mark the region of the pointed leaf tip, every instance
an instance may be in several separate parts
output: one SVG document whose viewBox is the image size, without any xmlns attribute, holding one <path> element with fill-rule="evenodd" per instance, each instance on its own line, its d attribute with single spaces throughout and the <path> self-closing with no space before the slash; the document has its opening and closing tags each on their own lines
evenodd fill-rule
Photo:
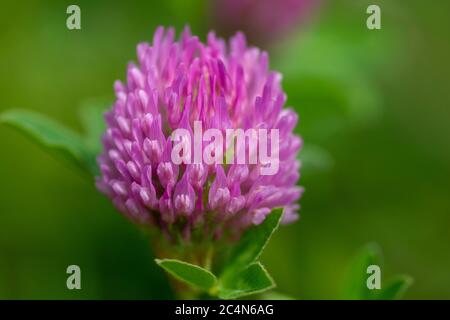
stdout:
<svg viewBox="0 0 450 320">
<path fill-rule="evenodd" d="M 230 263 L 226 268 L 224 273 L 234 272 L 237 270 L 244 268 L 257 260 L 268 243 L 271 237 L 278 227 L 282 218 L 283 210 L 282 208 L 277 208 L 272 210 L 272 212 L 268 214 L 264 221 L 259 225 L 254 226 L 245 232 L 230 254 Z"/>
<path fill-rule="evenodd" d="M 219 297 L 222 299 L 233 299 L 253 294 L 262 293 L 275 287 L 275 282 L 260 262 L 256 262 L 251 264 L 246 268 L 221 282 L 219 288 Z"/>
<path fill-rule="evenodd" d="M 213 273 L 199 266 L 178 260 L 174 259 L 155 259 L 155 262 L 166 271 L 173 276 L 179 280 L 193 286 L 206 291 L 212 288 L 216 284 L 217 280 Z"/>
</svg>

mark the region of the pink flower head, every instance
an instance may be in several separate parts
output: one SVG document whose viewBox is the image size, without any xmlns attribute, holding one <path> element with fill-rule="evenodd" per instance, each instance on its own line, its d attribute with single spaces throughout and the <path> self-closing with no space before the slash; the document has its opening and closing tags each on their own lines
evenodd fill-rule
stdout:
<svg viewBox="0 0 450 320">
<path fill-rule="evenodd" d="M 272 208 L 281 207 L 285 208 L 283 222 L 290 222 L 296 219 L 297 201 L 301 196 L 302 188 L 296 186 L 299 176 L 300 163 L 296 158 L 302 144 L 301 138 L 293 133 L 297 120 L 297 115 L 292 109 L 283 109 L 287 97 L 280 87 L 281 75 L 269 70 L 268 54 L 253 47 L 247 47 L 244 35 L 239 33 L 233 37 L 228 45 L 211 32 L 205 45 L 186 28 L 179 41 L 175 41 L 175 31 L 171 28 L 166 31 L 161 27 L 156 30 L 152 44 L 142 43 L 137 46 L 138 65 L 129 64 L 126 83 L 115 82 L 116 102 L 105 115 L 107 126 L 103 139 L 104 150 L 98 158 L 101 174 L 97 179 L 97 187 L 112 199 L 115 206 L 135 223 L 155 225 L 171 238 L 176 231 L 188 238 L 196 230 L 204 230 L 217 235 L 225 233 L 238 234 L 251 225 L 262 223 Z M 216 129 L 223 134 L 228 129 L 239 129 L 246 130 L 252 128 L 276 129 L 279 133 L 279 170 L 271 175 L 261 175 L 262 163 L 206 163 L 203 158 L 192 163 L 185 161 L 195 157 L 196 150 L 205 151 L 208 143 L 189 144 L 196 134 L 194 128 L 200 124 L 201 130 Z M 172 154 L 180 145 L 185 147 L 180 163 L 173 161 Z M 173 133 L 178 129 L 184 129 L 185 134 L 175 143 Z M 227 150 L 218 150 L 225 155 Z"/>
</svg>

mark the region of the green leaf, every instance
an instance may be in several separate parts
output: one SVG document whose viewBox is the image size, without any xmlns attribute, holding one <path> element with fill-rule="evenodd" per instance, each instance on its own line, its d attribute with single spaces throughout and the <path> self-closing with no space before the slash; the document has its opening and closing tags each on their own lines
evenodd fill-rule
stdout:
<svg viewBox="0 0 450 320">
<path fill-rule="evenodd" d="M 65 160 L 86 173 L 91 174 L 96 174 L 97 170 L 97 166 L 95 162 L 95 156 L 85 145 L 80 135 L 73 131 L 61 125 L 42 115 L 31 111 L 19 110 L 10 110 L 0 115 L 0 122 L 4 123 L 14 128 L 27 135 L 38 143 L 42 147 L 57 157 Z"/>
<path fill-rule="evenodd" d="M 216 276 L 209 271 L 199 266 L 178 260 L 172 259 L 155 259 L 156 263 L 166 271 L 173 276 L 179 280 L 203 290 L 207 291 L 213 287 L 217 282 Z"/>
<path fill-rule="evenodd" d="M 272 289 L 275 285 L 273 280 L 263 266 L 258 262 L 256 262 L 251 264 L 246 268 L 223 281 L 220 282 L 218 294 L 219 298 L 224 299 L 233 299 L 248 295 L 259 293 Z"/>
<path fill-rule="evenodd" d="M 282 216 L 282 208 L 276 208 L 270 213 L 260 225 L 254 226 L 245 232 L 240 240 L 236 245 L 232 251 L 229 258 L 229 263 L 226 267 L 223 276 L 226 277 L 230 274 L 241 270 L 257 260 L 260 255 L 269 241 L 272 235 L 278 227 Z"/>
<path fill-rule="evenodd" d="M 375 296 L 377 300 L 393 300 L 400 299 L 405 292 L 411 285 L 413 283 L 413 279 L 406 275 L 399 275 L 390 280 L 387 285 L 382 286 L 381 292 Z"/>
<path fill-rule="evenodd" d="M 372 290 L 367 289 L 367 267 L 371 265 L 380 265 L 382 261 L 382 257 L 381 250 L 377 244 L 372 243 L 365 246 L 356 256 L 353 261 L 351 265 L 350 271 L 348 275 L 347 285 L 346 289 L 344 293 L 344 298 L 353 300 L 360 299 L 370 299 L 373 295 Z"/>
</svg>

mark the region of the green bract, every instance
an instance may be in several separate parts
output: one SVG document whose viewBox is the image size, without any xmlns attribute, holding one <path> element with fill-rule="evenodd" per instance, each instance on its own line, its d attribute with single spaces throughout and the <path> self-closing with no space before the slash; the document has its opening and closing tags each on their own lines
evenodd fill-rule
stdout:
<svg viewBox="0 0 450 320">
<path fill-rule="evenodd" d="M 211 295 L 224 299 L 233 299 L 252 294 L 263 292 L 273 288 L 275 284 L 273 280 L 258 259 L 274 232 L 278 228 L 282 214 L 282 209 L 274 209 L 266 218 L 262 224 L 253 227 L 246 231 L 237 244 L 235 244 L 220 275 L 216 278 L 213 273 L 199 266 L 177 260 L 162 260 L 156 259 L 157 264 L 173 276 L 182 281 L 197 288 L 207 292 Z"/>
</svg>

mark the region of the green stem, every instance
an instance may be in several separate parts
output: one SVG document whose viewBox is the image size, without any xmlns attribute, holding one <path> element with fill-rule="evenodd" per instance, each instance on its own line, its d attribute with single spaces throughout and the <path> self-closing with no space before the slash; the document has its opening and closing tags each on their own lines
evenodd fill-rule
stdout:
<svg viewBox="0 0 450 320">
<path fill-rule="evenodd" d="M 207 250 L 205 259 L 205 263 L 204 268 L 208 270 L 211 270 L 212 265 L 212 261 L 214 253 L 214 246 L 210 244 L 208 249 Z"/>
</svg>

